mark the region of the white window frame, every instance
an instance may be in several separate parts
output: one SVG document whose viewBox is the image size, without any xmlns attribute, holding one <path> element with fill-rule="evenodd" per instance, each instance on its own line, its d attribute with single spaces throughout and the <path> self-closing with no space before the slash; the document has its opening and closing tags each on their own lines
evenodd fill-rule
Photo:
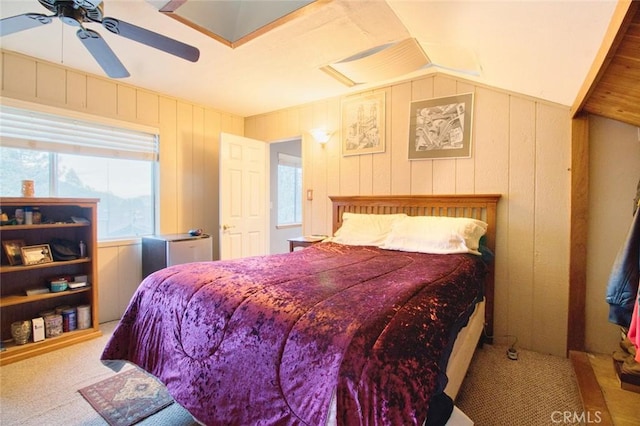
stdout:
<svg viewBox="0 0 640 426">
<path fill-rule="evenodd" d="M 97 116 L 65 109 L 8 98 L 0 97 L 0 114 L 7 112 L 12 113 L 19 110 L 32 115 L 32 119 L 42 119 L 46 120 L 47 116 L 53 116 L 59 119 L 60 125 L 57 138 L 51 138 L 46 128 L 38 133 L 42 136 L 28 138 L 21 134 L 19 129 L 12 129 L 3 126 L 0 118 L 0 135 L 3 146 L 22 149 L 31 149 L 92 156 L 100 156 L 119 157 L 125 159 L 148 160 L 156 163 L 153 199 L 156 228 L 159 221 L 159 187 L 158 183 L 159 149 L 159 129 L 155 127 Z M 90 143 L 84 143 L 79 139 L 77 144 L 71 143 L 65 137 L 65 132 L 75 125 L 81 130 L 85 123 L 104 130 L 104 139 Z M 134 138 L 136 150 L 132 150 L 120 140 L 124 129 L 127 141 L 131 141 L 131 136 L 137 134 L 139 138 Z M 113 142 L 118 148 L 108 147 L 107 141 Z M 150 135 L 153 136 L 153 150 L 151 146 Z"/>
<path fill-rule="evenodd" d="M 286 166 L 302 170 L 302 158 L 298 156 L 286 153 L 278 152 L 277 155 L 277 163 L 276 167 L 282 166 Z M 276 211 L 276 229 L 284 229 L 294 227 L 299 227 L 302 225 L 303 207 L 302 194 L 297 194 L 300 198 L 300 210 L 301 220 L 300 222 L 282 223 L 279 222 L 279 213 L 280 212 Z M 279 193 L 280 189 L 279 186 L 279 182 L 277 182 L 278 186 L 277 192 Z M 280 207 L 280 201 L 278 198 L 278 211 Z"/>
</svg>

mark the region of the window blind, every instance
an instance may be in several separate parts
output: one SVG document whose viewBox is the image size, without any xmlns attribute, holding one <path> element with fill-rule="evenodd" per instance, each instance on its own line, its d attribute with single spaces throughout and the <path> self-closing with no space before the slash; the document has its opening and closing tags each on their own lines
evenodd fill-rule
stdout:
<svg viewBox="0 0 640 426">
<path fill-rule="evenodd" d="M 299 157 L 284 153 L 278 153 L 278 165 L 286 166 L 290 167 L 301 168 L 301 158 Z"/>
<path fill-rule="evenodd" d="M 127 129 L 103 125 L 86 121 L 11 107 L 3 106 L 0 109 L 0 143 L 4 146 L 74 154 L 140 160 L 156 161 L 158 157 L 158 135 Z"/>
</svg>

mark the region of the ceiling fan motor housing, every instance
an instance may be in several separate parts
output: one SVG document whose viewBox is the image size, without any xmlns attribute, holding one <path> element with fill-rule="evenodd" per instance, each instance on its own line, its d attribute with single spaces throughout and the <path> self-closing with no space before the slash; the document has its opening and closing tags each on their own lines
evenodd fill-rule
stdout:
<svg viewBox="0 0 640 426">
<path fill-rule="evenodd" d="M 0 37 L 22 31 L 40 27 L 51 23 L 53 17 L 57 17 L 64 23 L 78 28 L 76 36 L 110 78 L 124 78 L 130 75 L 122 63 L 97 31 L 84 27 L 83 23 L 92 23 L 99 24 L 112 33 L 125 38 L 193 62 L 198 60 L 200 53 L 197 48 L 155 32 L 115 18 L 104 18 L 103 13 L 103 0 L 37 0 L 41 5 L 54 14 L 46 15 L 38 13 L 27 13 L 0 19 Z"/>
<path fill-rule="evenodd" d="M 100 22 L 103 17 L 103 4 L 101 0 L 38 0 L 40 4 L 58 16 L 62 22 L 72 26 L 79 26 L 83 22 Z"/>
</svg>

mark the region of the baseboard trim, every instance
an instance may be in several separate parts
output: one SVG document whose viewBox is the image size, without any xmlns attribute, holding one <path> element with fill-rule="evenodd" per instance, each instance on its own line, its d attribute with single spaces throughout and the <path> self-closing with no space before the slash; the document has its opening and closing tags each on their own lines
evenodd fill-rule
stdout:
<svg viewBox="0 0 640 426">
<path fill-rule="evenodd" d="M 613 421 L 600 386 L 598 382 L 590 362 L 586 353 L 578 351 L 569 351 L 569 357 L 572 364 L 577 381 L 579 392 L 585 413 L 591 415 L 600 419 L 599 426 L 613 426 Z"/>
</svg>

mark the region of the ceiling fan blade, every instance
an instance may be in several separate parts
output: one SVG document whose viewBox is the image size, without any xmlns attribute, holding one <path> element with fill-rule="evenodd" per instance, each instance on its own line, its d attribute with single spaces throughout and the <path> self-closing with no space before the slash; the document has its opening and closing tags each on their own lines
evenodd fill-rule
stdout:
<svg viewBox="0 0 640 426">
<path fill-rule="evenodd" d="M 113 33 L 182 58 L 195 63 L 199 58 L 200 53 L 198 49 L 194 47 L 154 32 L 114 18 L 103 18 L 102 24 L 106 29 Z"/>
<path fill-rule="evenodd" d="M 37 27 L 43 25 L 51 23 L 52 17 L 41 14 L 31 13 L 24 14 L 5 18 L 0 20 L 0 36 L 8 35 L 17 32 Z"/>
<path fill-rule="evenodd" d="M 76 35 L 109 77 L 114 78 L 122 78 L 130 76 L 130 74 L 101 36 L 100 34 L 92 30 L 82 28 L 77 31 Z"/>
</svg>

